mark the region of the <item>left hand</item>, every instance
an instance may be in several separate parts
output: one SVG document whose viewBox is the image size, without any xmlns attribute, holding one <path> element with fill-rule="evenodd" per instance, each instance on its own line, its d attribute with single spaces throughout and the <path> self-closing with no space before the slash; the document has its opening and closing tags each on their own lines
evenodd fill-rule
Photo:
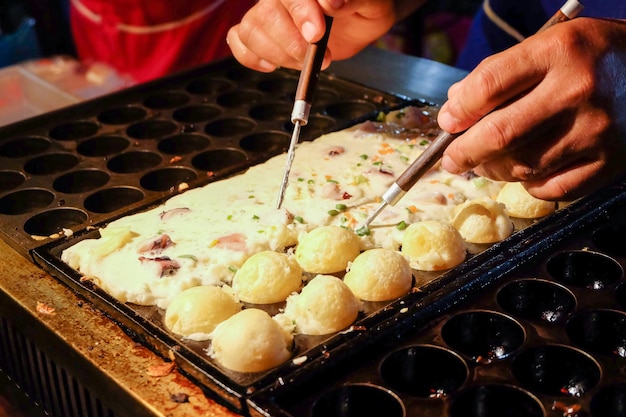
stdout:
<svg viewBox="0 0 626 417">
<path fill-rule="evenodd" d="M 581 196 L 626 174 L 626 21 L 577 18 L 550 28 L 503 52 L 487 58 L 464 79 L 449 89 L 448 100 L 441 108 L 438 121 L 442 129 L 452 133 L 465 131 L 447 148 L 442 161 L 443 167 L 452 173 L 460 173 L 473 169 L 477 174 L 501 181 L 521 181 L 529 192 L 537 198 L 549 200 L 570 200 Z"/>
</svg>

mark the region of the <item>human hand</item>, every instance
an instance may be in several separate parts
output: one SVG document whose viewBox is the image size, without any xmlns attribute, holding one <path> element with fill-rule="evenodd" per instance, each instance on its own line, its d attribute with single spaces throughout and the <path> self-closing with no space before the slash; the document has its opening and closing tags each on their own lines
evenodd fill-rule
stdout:
<svg viewBox="0 0 626 417">
<path fill-rule="evenodd" d="M 270 72 L 280 66 L 296 69 L 300 69 L 305 56 L 308 44 L 320 40 L 325 31 L 324 14 L 335 18 L 322 68 L 326 68 L 333 59 L 344 59 L 352 56 L 389 30 L 396 20 L 402 17 L 422 3 L 422 0 L 334 0 L 261 0 L 246 13 L 240 23 L 228 30 L 227 41 L 235 58 L 247 67 L 264 72 Z M 403 3 L 414 3 L 409 6 Z"/>
<path fill-rule="evenodd" d="M 521 181 L 529 192 L 536 197 L 548 200 L 572 200 L 626 174 L 626 21 L 577 18 L 548 29 L 499 54 L 486 59 L 464 79 L 448 89 L 448 101 L 441 107 L 438 120 L 441 128 L 451 133 L 466 131 L 449 146 L 442 159 L 442 166 L 450 172 L 459 173 L 473 169 L 477 174 L 501 181 Z"/>
</svg>

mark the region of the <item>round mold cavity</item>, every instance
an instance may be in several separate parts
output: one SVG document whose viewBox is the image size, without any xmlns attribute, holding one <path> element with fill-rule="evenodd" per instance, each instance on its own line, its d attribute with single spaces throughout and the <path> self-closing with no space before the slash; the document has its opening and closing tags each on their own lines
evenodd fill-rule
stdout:
<svg viewBox="0 0 626 417">
<path fill-rule="evenodd" d="M 210 135 L 217 137 L 223 137 L 236 136 L 249 133 L 249 132 L 253 131 L 256 126 L 255 122 L 246 118 L 224 118 L 208 124 L 205 128 L 205 132 Z"/>
<path fill-rule="evenodd" d="M 114 135 L 104 135 L 98 136 L 86 140 L 79 143 L 77 147 L 77 152 L 88 157 L 100 157 L 112 155 L 123 151 L 129 146 L 129 142 L 125 137 Z"/>
<path fill-rule="evenodd" d="M 616 383 L 601 388 L 592 398 L 590 402 L 590 408 L 591 414 L 595 417 L 623 417 L 626 413 L 626 383 Z"/>
<path fill-rule="evenodd" d="M 312 101 L 317 105 L 321 105 L 334 102 L 340 97 L 337 91 L 327 88 L 317 88 L 314 93 Z"/>
<path fill-rule="evenodd" d="M 257 85 L 257 88 L 265 93 L 280 96 L 287 98 L 295 94 L 297 88 L 298 82 L 298 78 L 286 77 L 276 77 L 260 81 Z"/>
<path fill-rule="evenodd" d="M 404 417 L 406 413 L 405 407 L 399 398 L 390 391 L 378 386 L 370 384 L 358 384 L 350 383 L 331 389 L 316 399 L 311 408 L 310 417 L 367 417 L 374 416 L 397 417 Z"/>
<path fill-rule="evenodd" d="M 27 220 L 24 225 L 24 230 L 27 234 L 37 236 L 50 236 L 59 232 L 63 229 L 70 229 L 83 223 L 88 220 L 88 216 L 84 211 L 74 208 L 64 207 L 66 208 L 57 208 L 42 212 L 35 215 Z"/>
<path fill-rule="evenodd" d="M 141 186 L 146 189 L 153 191 L 167 191 L 171 189 L 175 189 L 182 183 L 187 183 L 196 179 L 198 175 L 192 170 L 181 167 L 170 167 L 153 171 L 143 176 L 140 181 Z"/>
<path fill-rule="evenodd" d="M 386 385 L 398 392 L 422 398 L 443 398 L 457 391 L 467 380 L 469 372 L 466 364 L 460 356 L 453 352 L 441 347 L 430 345 L 414 345 L 395 350 L 386 356 L 381 363 L 379 372 Z"/>
<path fill-rule="evenodd" d="M 54 201 L 55 195 L 51 192 L 47 190 L 38 188 L 29 188 L 10 193 L 0 199 L 0 213 L 8 215 L 18 215 L 37 211 L 47 207 Z"/>
<path fill-rule="evenodd" d="M 503 359 L 523 345 L 525 338 L 524 328 L 515 320 L 503 314 L 497 312 L 484 310 L 474 310 L 460 313 L 448 319 L 441 328 L 442 337 L 449 347 L 465 355 L 478 363 L 489 363 L 494 360 Z"/>
<path fill-rule="evenodd" d="M 247 106 L 254 105 L 259 102 L 263 99 L 263 95 L 261 92 L 253 90 L 236 90 L 238 91 L 227 92 L 220 95 L 217 99 L 217 103 L 222 106 L 230 108 L 234 108 L 243 107 Z"/>
<path fill-rule="evenodd" d="M 224 79 L 214 78 L 203 78 L 201 79 L 194 80 L 189 83 L 186 88 L 187 92 L 196 95 L 210 95 L 222 92 L 235 87 L 235 84 L 229 81 Z"/>
<path fill-rule="evenodd" d="M 159 154 L 149 151 L 130 151 L 111 158 L 107 165 L 108 169 L 117 173 L 134 173 L 155 167 L 163 160 Z"/>
<path fill-rule="evenodd" d="M 580 250 L 576 251 L 568 251 L 557 254 L 549 259 L 546 266 L 548 273 L 555 279 L 564 284 L 582 288 L 595 289 L 601 289 L 613 284 L 620 280 L 623 274 L 623 270 L 617 261 L 610 257 L 597 252 Z"/>
<path fill-rule="evenodd" d="M 261 73 L 247 68 L 242 66 L 235 67 L 229 68 L 225 75 L 229 79 L 235 81 L 253 81 L 258 80 L 265 76 L 265 75 Z"/>
<path fill-rule="evenodd" d="M 88 210 L 95 213 L 110 213 L 122 208 L 141 201 L 144 197 L 143 192 L 133 187 L 114 187 L 95 192 L 95 193 L 87 197 L 84 202 L 84 207 Z"/>
<path fill-rule="evenodd" d="M 291 107 L 292 107 L 289 103 L 277 102 L 269 103 L 257 106 L 250 109 L 249 114 L 253 119 L 264 121 L 280 121 L 284 120 L 290 116 L 291 112 Z"/>
<path fill-rule="evenodd" d="M 531 391 L 554 396 L 580 397 L 592 389 L 599 383 L 601 376 L 601 371 L 597 362 L 587 354 L 577 349 L 562 345 L 547 344 L 529 348 L 519 353 L 513 360 L 511 366 L 513 375 Z"/>
<path fill-rule="evenodd" d="M 8 170 L 3 170 L 5 171 L 0 171 L 0 193 L 11 190 L 21 185 L 25 181 L 25 177 L 21 172 Z"/>
<path fill-rule="evenodd" d="M 210 140 L 205 136 L 198 134 L 191 134 L 193 133 L 186 134 L 182 134 L 174 135 L 161 140 L 158 145 L 158 149 L 162 152 L 172 155 L 177 155 L 186 154 L 202 150 L 210 144 Z"/>
<path fill-rule="evenodd" d="M 375 105 L 369 102 L 357 100 L 352 101 L 345 101 L 327 106 L 325 110 L 326 114 L 332 117 L 340 119 L 349 120 L 355 119 L 363 116 L 376 110 Z"/>
<path fill-rule="evenodd" d="M 204 152 L 196 156 L 192 160 L 192 165 L 197 169 L 210 172 L 215 172 L 235 166 L 247 160 L 247 155 L 242 151 L 234 149 L 217 149 Z"/>
<path fill-rule="evenodd" d="M 189 123 L 195 123 L 208 121 L 217 118 L 221 113 L 220 108 L 212 105 L 192 105 L 188 106 L 182 107 L 174 111 L 173 116 L 174 119 L 180 122 Z"/>
<path fill-rule="evenodd" d="M 592 241 L 599 250 L 615 256 L 626 257 L 626 225 L 615 225 L 611 224 L 602 226 L 592 233 Z"/>
<path fill-rule="evenodd" d="M 147 107 L 154 109 L 169 109 L 178 107 L 186 104 L 190 101 L 190 97 L 184 93 L 176 92 L 163 92 L 150 96 L 144 100 L 143 104 Z"/>
<path fill-rule="evenodd" d="M 301 127 L 301 133 L 300 137 L 301 141 L 310 141 L 315 139 L 323 134 L 328 133 L 336 127 L 336 122 L 333 118 L 321 115 L 311 115 L 306 125 Z M 290 121 L 284 124 L 285 131 L 292 132 L 294 128 L 294 124 Z"/>
<path fill-rule="evenodd" d="M 626 309 L 626 282 L 623 282 L 617 286 L 615 293 L 615 298 L 617 302 L 622 309 Z"/>
<path fill-rule="evenodd" d="M 0 146 L 0 156 L 8 158 L 18 158 L 36 155 L 46 151 L 50 148 L 50 142 L 48 139 L 40 137 L 33 136 L 31 137 L 24 137 L 7 142 Z"/>
<path fill-rule="evenodd" d="M 576 303 L 575 297 L 571 291 L 559 284 L 545 280 L 533 279 L 520 279 L 508 283 L 501 288 L 497 294 L 497 301 L 501 308 L 510 314 L 516 317 L 531 320 L 551 323 L 560 322 L 575 309 Z"/>
<path fill-rule="evenodd" d="M 450 417 L 544 417 L 545 411 L 539 400 L 527 391 L 508 385 L 489 384 L 469 388 L 461 392 L 454 397 L 450 405 L 449 412 Z"/>
<path fill-rule="evenodd" d="M 606 309 L 597 309 L 578 313 L 568 321 L 566 328 L 567 335 L 574 344 L 587 351 L 603 354 L 614 355 L 621 357 L 626 357 L 626 314 L 618 311 Z"/>
<path fill-rule="evenodd" d="M 136 139 L 148 139 L 159 138 L 173 133 L 177 129 L 177 125 L 171 121 L 154 119 L 156 120 L 147 120 L 138 122 L 129 126 L 126 131 L 128 135 Z"/>
<path fill-rule="evenodd" d="M 102 123 L 110 125 L 121 125 L 136 122 L 146 117 L 147 113 L 145 109 L 137 106 L 125 106 L 123 107 L 112 108 L 104 111 L 98 115 L 98 120 Z"/>
<path fill-rule="evenodd" d="M 110 175 L 106 172 L 95 169 L 84 169 L 70 172 L 58 177 L 53 183 L 53 188 L 58 191 L 68 194 L 74 194 L 91 191 L 103 186 L 110 180 Z"/>
<path fill-rule="evenodd" d="M 46 154 L 31 159 L 25 163 L 24 168 L 25 171 L 33 175 L 49 175 L 66 171 L 76 166 L 79 162 L 78 158 L 74 155 L 70 153 L 52 153 Z"/>
<path fill-rule="evenodd" d="M 49 135 L 51 138 L 62 141 L 76 140 L 86 138 L 92 136 L 98 132 L 99 128 L 98 124 L 88 121 L 78 121 L 74 122 L 71 122 L 59 125 L 50 130 Z"/>
<path fill-rule="evenodd" d="M 290 141 L 290 135 L 284 132 L 274 131 L 269 131 L 267 132 L 261 132 L 244 137 L 240 142 L 240 146 L 244 149 L 250 151 L 271 153 L 287 149 Z"/>
</svg>

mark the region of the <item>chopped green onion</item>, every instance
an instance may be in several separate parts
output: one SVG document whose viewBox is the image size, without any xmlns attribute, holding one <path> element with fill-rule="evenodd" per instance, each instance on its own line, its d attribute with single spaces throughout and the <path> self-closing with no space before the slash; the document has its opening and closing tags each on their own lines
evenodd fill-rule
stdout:
<svg viewBox="0 0 626 417">
<path fill-rule="evenodd" d="M 336 204 L 335 208 L 340 211 L 345 211 L 347 208 L 348 207 L 344 204 L 338 203 L 340 204 Z"/>
<path fill-rule="evenodd" d="M 302 217 L 300 216 L 296 216 L 295 215 L 294 220 L 302 224 L 304 223 L 304 221 Z"/>
<path fill-rule="evenodd" d="M 399 230 L 405 230 L 407 227 L 407 225 L 405 221 L 401 221 L 396 225 L 396 229 Z"/>
<path fill-rule="evenodd" d="M 476 188 L 481 188 L 487 185 L 488 181 L 489 180 L 483 177 L 477 177 L 472 180 L 473 184 Z"/>
<path fill-rule="evenodd" d="M 423 140 L 418 143 L 422 146 L 425 146 L 429 144 L 431 142 L 428 140 Z"/>
<path fill-rule="evenodd" d="M 237 272 L 237 268 L 231 265 L 231 266 L 228 267 L 229 271 L 235 273 Z"/>
<path fill-rule="evenodd" d="M 368 159 L 368 155 L 366 154 L 361 154 L 360 157 L 361 159 L 366 160 Z"/>
<path fill-rule="evenodd" d="M 258 220 L 260 219 L 258 215 L 253 215 L 252 218 L 254 220 Z"/>
<path fill-rule="evenodd" d="M 369 236 L 371 233 L 368 227 L 367 226 L 363 226 L 355 230 L 356 235 L 359 236 Z"/>
<path fill-rule="evenodd" d="M 339 211 L 332 209 L 334 210 L 330 210 L 326 213 L 331 216 L 335 216 L 339 214 Z"/>
</svg>

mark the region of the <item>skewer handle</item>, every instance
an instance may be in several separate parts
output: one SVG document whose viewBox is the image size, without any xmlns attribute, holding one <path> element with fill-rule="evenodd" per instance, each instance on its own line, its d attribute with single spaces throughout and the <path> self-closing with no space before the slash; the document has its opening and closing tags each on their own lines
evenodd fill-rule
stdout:
<svg viewBox="0 0 626 417">
<path fill-rule="evenodd" d="M 291 117 L 293 123 L 299 121 L 304 127 L 307 123 L 313 96 L 319 76 L 332 26 L 333 18 L 325 15 L 325 32 L 322 38 L 318 42 L 310 44 L 307 49 L 303 66 L 298 83 L 295 95 L 295 101 Z"/>
</svg>

